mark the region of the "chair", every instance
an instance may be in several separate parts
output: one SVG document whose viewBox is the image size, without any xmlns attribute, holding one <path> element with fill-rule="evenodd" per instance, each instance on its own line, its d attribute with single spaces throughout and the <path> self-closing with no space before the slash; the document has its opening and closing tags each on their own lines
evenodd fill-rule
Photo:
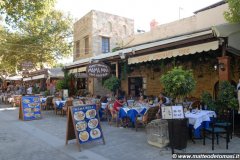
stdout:
<svg viewBox="0 0 240 160">
<path fill-rule="evenodd" d="M 61 101 L 61 98 L 54 97 L 52 100 L 53 107 L 55 111 L 56 115 L 57 115 L 58 112 L 62 112 L 62 108 L 58 108 L 56 105 L 56 101 Z"/>
<path fill-rule="evenodd" d="M 216 118 L 215 120 L 214 115 L 212 119 L 212 124 L 211 126 L 207 128 L 203 128 L 203 145 L 205 145 L 205 139 L 206 137 L 211 139 L 212 141 L 212 150 L 214 150 L 215 139 L 215 135 L 217 139 L 217 144 L 219 144 L 219 136 L 221 135 L 225 135 L 225 137 L 222 137 L 226 139 L 226 149 L 228 149 L 229 137 L 229 127 L 226 127 L 226 129 L 222 127 L 218 127 L 214 124 L 216 124 Z M 211 137 L 207 137 L 206 135 L 206 131 L 207 132 L 211 134 Z"/>
<path fill-rule="evenodd" d="M 53 102 L 52 104 L 53 96 L 48 96 L 45 102 L 45 103 L 42 104 L 42 108 L 46 110 L 53 108 Z"/>
<path fill-rule="evenodd" d="M 113 103 L 109 103 L 107 109 L 108 107 L 109 113 L 110 111 L 111 118 L 108 118 L 108 122 L 110 126 L 111 126 L 114 121 L 116 122 L 116 127 L 120 126 L 119 125 L 119 115 L 118 117 L 119 113 L 119 112 L 114 110 L 113 107 Z"/>
<path fill-rule="evenodd" d="M 74 100 L 71 99 L 67 100 L 64 106 L 63 106 L 61 114 L 64 115 L 64 113 L 67 114 L 68 112 L 69 107 L 72 106 L 73 106 L 73 101 Z"/>
<path fill-rule="evenodd" d="M 196 100 L 192 102 L 189 107 L 191 107 L 193 109 L 198 109 L 196 108 L 200 109 L 201 103 L 199 100 Z"/>
<path fill-rule="evenodd" d="M 159 110 L 159 106 L 154 106 L 156 107 L 151 107 L 147 110 L 145 114 L 143 115 L 138 114 L 135 119 L 135 126 L 136 132 L 139 126 L 140 125 L 147 126 L 145 125 L 149 123 L 153 120 L 157 119 L 157 114 Z"/>
</svg>

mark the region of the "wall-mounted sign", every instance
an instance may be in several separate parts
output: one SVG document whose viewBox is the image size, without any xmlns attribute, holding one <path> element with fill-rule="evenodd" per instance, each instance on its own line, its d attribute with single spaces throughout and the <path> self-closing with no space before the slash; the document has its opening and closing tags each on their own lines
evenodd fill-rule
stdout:
<svg viewBox="0 0 240 160">
<path fill-rule="evenodd" d="M 26 69 L 30 69 L 33 68 L 34 65 L 33 64 L 31 61 L 23 61 L 21 64 L 22 68 Z"/>
<path fill-rule="evenodd" d="M 89 77 L 100 78 L 108 76 L 110 73 L 111 72 L 110 67 L 105 64 L 101 63 L 92 63 L 94 64 L 89 64 L 87 67 L 86 71 Z"/>
</svg>

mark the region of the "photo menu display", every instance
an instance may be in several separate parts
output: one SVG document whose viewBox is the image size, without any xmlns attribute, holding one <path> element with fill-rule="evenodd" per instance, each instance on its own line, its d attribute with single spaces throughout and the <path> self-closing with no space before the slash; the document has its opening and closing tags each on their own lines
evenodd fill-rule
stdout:
<svg viewBox="0 0 240 160">
<path fill-rule="evenodd" d="M 102 131 L 99 122 L 98 116 L 97 115 L 96 106 L 94 103 L 93 105 L 89 104 L 90 105 L 85 105 L 73 107 L 71 108 L 72 110 L 72 115 L 74 120 L 73 120 L 75 127 L 74 127 L 77 133 L 78 139 L 80 144 L 95 140 L 102 138 Z"/>
<path fill-rule="evenodd" d="M 41 113 L 40 100 L 39 96 L 23 96 L 22 99 L 22 106 L 23 120 L 31 120 L 40 119 L 41 117 Z"/>
</svg>

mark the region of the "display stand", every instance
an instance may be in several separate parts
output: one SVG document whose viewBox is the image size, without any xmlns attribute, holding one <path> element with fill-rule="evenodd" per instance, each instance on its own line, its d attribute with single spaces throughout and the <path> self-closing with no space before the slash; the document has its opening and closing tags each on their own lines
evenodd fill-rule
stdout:
<svg viewBox="0 0 240 160">
<path fill-rule="evenodd" d="M 172 155 L 174 152 L 175 145 L 174 142 L 175 144 L 174 133 L 173 135 L 175 126 L 174 123 L 174 119 L 184 119 L 183 106 L 163 106 L 161 107 L 162 115 L 162 119 L 164 119 L 168 120 L 168 124 L 170 125 L 169 128 L 170 148 L 171 146 Z"/>
<path fill-rule="evenodd" d="M 79 145 L 86 143 L 96 140 L 102 139 L 103 144 L 105 144 L 105 142 L 98 114 L 97 115 L 96 104 L 88 104 L 86 105 L 72 106 L 68 111 L 67 125 L 66 134 L 66 140 L 65 144 L 67 145 L 69 140 L 77 139 L 76 140 L 79 151 L 81 151 L 81 146 Z"/>
<path fill-rule="evenodd" d="M 27 121 L 40 119 L 42 118 L 41 113 L 40 101 L 40 97 L 38 96 L 22 96 L 21 100 L 20 98 L 19 113 L 19 120 L 22 120 Z"/>
</svg>

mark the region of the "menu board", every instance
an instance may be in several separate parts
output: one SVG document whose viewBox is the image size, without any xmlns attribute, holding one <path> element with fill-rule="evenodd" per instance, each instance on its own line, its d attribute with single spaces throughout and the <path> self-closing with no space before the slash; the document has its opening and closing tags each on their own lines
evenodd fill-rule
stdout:
<svg viewBox="0 0 240 160">
<path fill-rule="evenodd" d="M 22 102 L 20 108 L 21 112 L 18 114 L 22 114 L 18 116 L 20 117 L 19 118 L 23 120 L 33 120 L 40 119 L 41 117 L 41 112 L 40 101 L 40 97 L 38 96 L 23 96 L 22 98 Z"/>
<path fill-rule="evenodd" d="M 77 139 L 78 144 L 83 144 L 92 141 L 100 139 L 102 139 L 104 144 L 105 144 L 101 127 L 96 108 L 96 104 L 87 104 L 83 105 L 70 107 L 71 108 L 68 114 L 67 131 L 66 139 L 66 143 L 67 145 L 67 141 L 73 139 Z M 73 134 L 73 128 L 74 129 L 75 137 Z"/>
<path fill-rule="evenodd" d="M 182 119 L 184 118 L 183 107 L 184 106 L 163 106 L 161 107 L 162 113 L 162 119 Z"/>
</svg>

